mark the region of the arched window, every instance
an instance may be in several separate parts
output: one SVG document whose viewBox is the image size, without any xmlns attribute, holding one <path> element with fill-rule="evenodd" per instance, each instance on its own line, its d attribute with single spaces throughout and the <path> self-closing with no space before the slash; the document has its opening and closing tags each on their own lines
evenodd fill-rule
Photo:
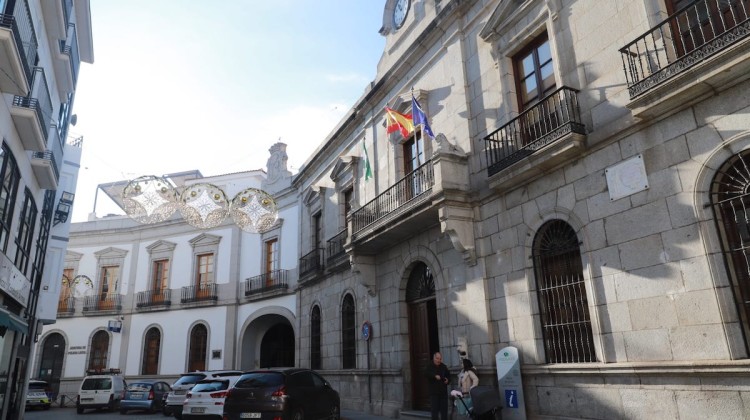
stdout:
<svg viewBox="0 0 750 420">
<path fill-rule="evenodd" d="M 321 369 L 321 318 L 320 309 L 317 305 L 312 308 L 310 326 L 311 329 L 310 334 L 311 335 L 310 340 L 311 344 L 310 351 L 311 369 Z"/>
<path fill-rule="evenodd" d="M 147 331 L 144 343 L 143 358 L 141 372 L 142 375 L 154 375 L 158 374 L 158 368 L 161 336 L 160 332 L 156 327 L 152 327 Z"/>
<path fill-rule="evenodd" d="M 342 369 L 352 369 L 356 368 L 356 329 L 354 300 L 351 294 L 347 294 L 343 299 L 341 313 L 342 353 Z"/>
<path fill-rule="evenodd" d="M 746 348 L 750 348 L 748 341 L 750 337 L 750 151 L 745 151 L 732 157 L 723 165 L 714 178 L 711 190 L 711 200 L 714 207 L 715 218 L 720 235 L 727 268 L 731 282 L 731 287 L 738 310 L 746 343 Z"/>
<path fill-rule="evenodd" d="M 189 365 L 188 367 L 189 371 L 206 370 L 207 346 L 207 329 L 204 324 L 199 324 L 194 326 L 190 334 L 189 361 Z"/>
<path fill-rule="evenodd" d="M 534 240 L 533 255 L 542 330 L 547 363 L 570 363 L 595 362 L 596 358 L 581 259 L 579 242 L 575 232 L 569 224 L 560 220 L 553 220 L 542 225 Z"/>
<path fill-rule="evenodd" d="M 89 364 L 88 365 L 88 370 L 101 370 L 106 368 L 108 356 L 109 340 L 109 336 L 106 331 L 100 330 L 94 334 L 91 340 Z"/>
</svg>

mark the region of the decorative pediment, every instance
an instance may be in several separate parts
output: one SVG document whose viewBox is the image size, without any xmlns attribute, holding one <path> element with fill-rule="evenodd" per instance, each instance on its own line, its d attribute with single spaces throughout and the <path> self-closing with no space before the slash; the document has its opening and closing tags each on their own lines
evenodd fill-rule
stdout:
<svg viewBox="0 0 750 420">
<path fill-rule="evenodd" d="M 98 259 L 109 258 L 107 259 L 125 258 L 128 252 L 129 251 L 112 247 L 106 248 L 106 249 L 95 252 L 94 254 Z"/>
<path fill-rule="evenodd" d="M 356 156 L 343 156 L 338 159 L 331 173 L 330 177 L 336 184 L 336 188 L 339 189 L 352 184 L 358 167 L 358 162 L 360 158 Z"/>
<path fill-rule="evenodd" d="M 149 253 L 164 252 L 169 252 L 175 250 L 176 244 L 171 242 L 162 240 L 158 240 L 152 244 L 146 247 L 146 248 Z"/>
<path fill-rule="evenodd" d="M 67 250 L 65 258 L 65 262 L 67 263 L 71 263 L 78 262 L 80 261 L 84 254 L 73 251 Z"/>
<path fill-rule="evenodd" d="M 312 186 L 307 189 L 303 195 L 303 202 L 309 207 L 310 207 L 320 202 L 322 198 L 325 193 L 325 187 Z"/>
<path fill-rule="evenodd" d="M 503 0 L 498 5 L 478 35 L 487 42 L 494 42 L 501 38 L 520 38 L 524 39 L 530 37 L 532 34 L 519 31 L 516 26 L 524 19 L 528 20 L 529 15 L 535 8 L 539 11 L 543 11 L 542 16 L 556 18 L 557 14 L 561 7 L 560 0 Z M 530 26 L 537 26 L 534 23 Z"/>
<path fill-rule="evenodd" d="M 203 233 L 188 241 L 194 247 L 208 245 L 215 245 L 219 243 L 222 238 L 221 236 L 214 235 Z"/>
</svg>

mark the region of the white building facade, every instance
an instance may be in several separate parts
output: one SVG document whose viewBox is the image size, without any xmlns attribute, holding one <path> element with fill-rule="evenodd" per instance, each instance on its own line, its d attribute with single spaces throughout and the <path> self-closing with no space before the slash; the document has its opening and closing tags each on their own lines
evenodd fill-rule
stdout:
<svg viewBox="0 0 750 420">
<path fill-rule="evenodd" d="M 0 332 L 0 418 L 22 418 L 29 367 L 41 326 L 55 320 L 56 293 L 66 252 L 70 210 L 73 204 L 83 138 L 68 140 L 68 128 L 74 118 L 73 105 L 81 62 L 93 63 L 93 47 L 89 1 L 85 0 L 40 1 L 36 0 L 1 0 L 0 5 L 0 136 L 2 142 L 0 156 L 0 176 L 3 180 L 0 190 Z"/>
<path fill-rule="evenodd" d="M 152 224 L 141 224 L 127 216 L 108 216 L 72 224 L 57 314 L 57 322 L 44 328 L 35 360 L 35 369 L 63 395 L 74 396 L 86 371 L 119 369 L 128 380 L 147 377 L 174 380 L 182 373 L 195 370 L 234 369 L 247 370 L 264 366 L 295 365 L 296 315 L 295 297 L 298 226 L 296 194 L 290 188 L 291 175 L 286 169 L 285 145 L 278 143 L 272 148 L 268 174 L 261 170 L 206 177 L 195 171 L 166 175 L 165 179 L 179 191 L 211 191 L 230 199 L 249 189 L 260 190 L 274 195 L 278 211 L 278 219 L 271 229 L 261 233 L 247 233 L 229 218 L 212 228 L 200 229 L 188 224 L 179 211 L 165 221 Z M 99 185 L 103 191 L 124 207 L 121 194 L 128 181 Z"/>
</svg>

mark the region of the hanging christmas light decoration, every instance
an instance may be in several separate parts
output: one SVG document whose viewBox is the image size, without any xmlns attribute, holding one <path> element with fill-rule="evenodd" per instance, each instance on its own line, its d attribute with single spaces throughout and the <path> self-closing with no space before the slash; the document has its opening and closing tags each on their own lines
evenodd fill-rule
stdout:
<svg viewBox="0 0 750 420">
<path fill-rule="evenodd" d="M 278 217 L 278 211 L 276 202 L 269 194 L 264 191 L 253 188 L 249 188 L 242 191 L 235 196 L 231 203 L 230 212 L 235 223 L 244 231 L 252 233 L 262 233 L 270 229 L 276 224 Z"/>
<path fill-rule="evenodd" d="M 230 203 L 222 189 L 212 184 L 203 183 L 188 186 L 180 196 L 181 207 L 180 212 L 187 223 L 199 229 L 206 229 L 216 227 L 222 223 L 229 213 L 229 209 Z"/>
<path fill-rule="evenodd" d="M 179 209 L 184 220 L 192 226 L 201 229 L 209 229 L 220 225 L 230 213 L 234 222 L 244 231 L 251 233 L 262 233 L 273 228 L 278 220 L 278 207 L 274 198 L 265 191 L 254 188 L 248 188 L 235 195 L 230 203 L 225 192 L 218 186 L 207 183 L 202 183 L 186 186 L 181 194 L 166 178 L 154 176 L 142 176 L 128 182 L 122 193 L 124 209 L 129 217 L 142 224 L 152 224 L 167 220 Z"/>
<path fill-rule="evenodd" d="M 161 222 L 168 219 L 178 209 L 179 205 L 177 201 L 177 193 L 174 187 L 164 178 L 155 176 L 142 176 L 129 182 L 123 190 L 122 194 L 124 206 L 124 210 L 128 216 L 140 223 L 149 224 Z"/>
</svg>

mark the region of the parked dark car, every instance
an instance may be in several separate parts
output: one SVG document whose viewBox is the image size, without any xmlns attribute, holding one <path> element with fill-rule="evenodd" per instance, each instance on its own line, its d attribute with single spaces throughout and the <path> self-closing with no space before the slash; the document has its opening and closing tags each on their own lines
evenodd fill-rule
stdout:
<svg viewBox="0 0 750 420">
<path fill-rule="evenodd" d="M 171 389 L 168 383 L 154 379 L 138 380 L 128 384 L 126 388 L 124 397 L 120 404 L 120 414 L 125 414 L 130 410 L 145 410 L 151 413 L 156 412 L 163 409 L 163 405 L 165 400 L 165 396 Z"/>
<path fill-rule="evenodd" d="M 229 391 L 224 404 L 224 420 L 255 419 L 271 419 L 279 417 L 290 420 L 311 420 L 324 418 L 336 420 L 340 418 L 340 396 L 321 375 L 311 370 L 296 368 L 282 368 L 251 371 L 243 374 Z"/>
</svg>

